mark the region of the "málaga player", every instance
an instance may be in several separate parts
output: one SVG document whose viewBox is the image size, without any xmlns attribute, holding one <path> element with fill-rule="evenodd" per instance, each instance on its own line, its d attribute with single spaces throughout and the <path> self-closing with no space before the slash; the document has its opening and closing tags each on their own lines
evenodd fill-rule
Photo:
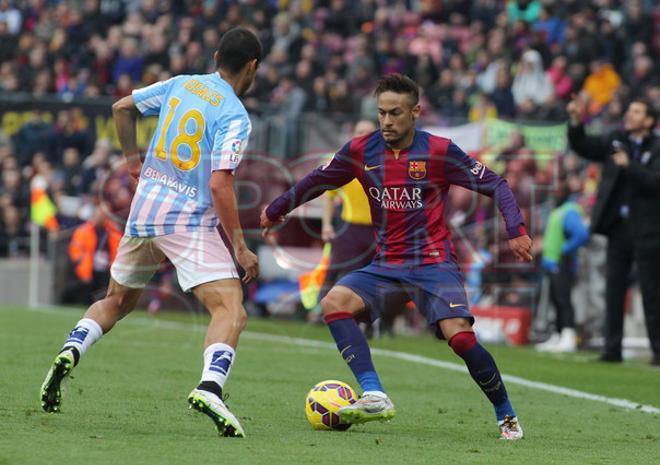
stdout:
<svg viewBox="0 0 660 465">
<path fill-rule="evenodd" d="M 41 390 L 42 407 L 49 412 L 59 412 L 61 401 L 61 385 L 91 345 L 133 309 L 144 287 L 164 259 L 168 258 L 176 268 L 179 283 L 184 291 L 191 291 L 212 315 L 205 340 L 204 365 L 200 383 L 188 396 L 191 407 L 212 417 L 221 435 L 243 437 L 244 432 L 238 420 L 227 408 L 222 399 L 222 390 L 235 357 L 235 348 L 247 317 L 242 304 L 242 288 L 234 263 L 217 230 L 218 219 L 234 249 L 237 262 L 245 271 L 244 281 L 248 282 L 258 275 L 257 258 L 246 246 L 238 217 L 233 185 L 233 174 L 241 159 L 251 128 L 247 113 L 239 98 L 253 83 L 262 52 L 258 38 L 246 28 L 235 28 L 225 33 L 214 56 L 218 71 L 205 75 L 181 75 L 136 91 L 113 105 L 115 123 L 130 175 L 139 180 L 126 227 L 114 264 L 106 297 L 92 305 L 70 333 L 47 375 Z M 142 166 L 136 142 L 136 120 L 139 115 L 159 115 L 157 127 Z"/>
<path fill-rule="evenodd" d="M 506 181 L 466 154 L 449 140 L 414 129 L 420 111 L 417 83 L 402 75 L 390 75 L 381 78 L 376 89 L 380 130 L 351 140 L 335 156 L 327 167 L 315 170 L 262 211 L 261 224 L 266 229 L 284 220 L 283 216 L 302 203 L 357 178 L 369 199 L 377 244 L 376 255 L 371 264 L 341 278 L 321 302 L 323 313 L 341 355 L 349 366 L 363 390 L 361 398 L 353 405 L 340 409 L 341 420 L 349 424 L 392 418 L 395 413 L 393 404 L 385 392 L 372 362 L 369 346 L 354 319 L 355 314 L 368 309 L 375 320 L 389 297 L 403 293 L 408 293 L 440 338 L 446 338 L 454 352 L 464 360 L 471 375 L 493 405 L 502 439 L 521 439 L 523 433 L 494 360 L 490 354 L 476 339 L 472 327 L 474 319 L 470 312 L 450 234 L 443 217 L 449 186 L 458 185 L 495 198 L 506 223 L 510 247 L 518 260 L 531 261 L 531 239 L 526 233 L 520 211 Z"/>
</svg>

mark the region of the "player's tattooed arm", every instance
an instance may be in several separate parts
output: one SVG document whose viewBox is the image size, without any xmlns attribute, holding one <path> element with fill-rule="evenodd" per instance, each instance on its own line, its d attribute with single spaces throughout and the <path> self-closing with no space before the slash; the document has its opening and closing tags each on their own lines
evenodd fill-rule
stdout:
<svg viewBox="0 0 660 465">
<path fill-rule="evenodd" d="M 135 179 L 139 178 L 142 165 L 137 144 L 136 131 L 137 118 L 140 113 L 135 104 L 132 96 L 127 96 L 112 104 L 113 116 L 118 136 L 123 153 L 126 159 L 127 167 L 129 174 Z"/>
</svg>

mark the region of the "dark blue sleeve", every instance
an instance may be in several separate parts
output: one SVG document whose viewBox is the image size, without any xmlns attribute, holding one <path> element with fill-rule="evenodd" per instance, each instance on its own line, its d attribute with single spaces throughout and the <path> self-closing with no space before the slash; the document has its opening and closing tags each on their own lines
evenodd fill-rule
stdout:
<svg viewBox="0 0 660 465">
<path fill-rule="evenodd" d="M 283 194 L 276 199 L 267 207 L 266 214 L 268 218 L 274 221 L 281 216 L 285 215 L 300 205 L 309 201 L 319 196 L 327 190 L 334 190 L 346 184 L 355 178 L 355 163 L 349 155 L 350 141 L 338 152 L 335 155 L 329 164 L 323 167 L 317 168 L 297 183 L 288 191 Z"/>
<path fill-rule="evenodd" d="M 565 234 L 568 238 L 562 247 L 561 251 L 562 255 L 570 254 L 576 251 L 577 249 L 588 241 L 588 230 L 581 217 L 578 211 L 574 210 L 569 210 L 564 217 L 564 223 L 563 225 Z"/>
<path fill-rule="evenodd" d="M 498 207 L 505 220 L 508 237 L 512 239 L 527 234 L 521 213 L 514 196 L 505 179 L 497 175 L 480 162 L 470 157 L 453 143 L 449 143 L 445 161 L 445 178 L 450 184 L 460 186 L 495 199 Z"/>
</svg>

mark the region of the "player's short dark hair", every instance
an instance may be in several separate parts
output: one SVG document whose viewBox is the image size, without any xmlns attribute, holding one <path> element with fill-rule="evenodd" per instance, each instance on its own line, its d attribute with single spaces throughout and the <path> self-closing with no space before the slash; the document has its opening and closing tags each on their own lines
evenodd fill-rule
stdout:
<svg viewBox="0 0 660 465">
<path fill-rule="evenodd" d="M 658 121 L 658 112 L 653 103 L 649 100 L 645 98 L 639 97 L 640 98 L 635 98 L 630 101 L 630 103 L 642 103 L 645 107 L 647 117 L 651 117 L 653 122 L 651 129 L 655 127 Z"/>
<path fill-rule="evenodd" d="M 257 36 L 251 31 L 243 27 L 236 27 L 224 33 L 219 43 L 217 51 L 216 67 L 227 71 L 234 74 L 239 73 L 245 66 L 249 62 L 256 59 L 258 64 L 262 58 L 262 46 Z"/>
<path fill-rule="evenodd" d="M 378 79 L 376 88 L 373 94 L 377 97 L 384 92 L 393 92 L 399 94 L 409 94 L 411 97 L 413 106 L 419 102 L 419 87 L 416 82 L 407 76 L 396 73 L 382 76 Z"/>
</svg>

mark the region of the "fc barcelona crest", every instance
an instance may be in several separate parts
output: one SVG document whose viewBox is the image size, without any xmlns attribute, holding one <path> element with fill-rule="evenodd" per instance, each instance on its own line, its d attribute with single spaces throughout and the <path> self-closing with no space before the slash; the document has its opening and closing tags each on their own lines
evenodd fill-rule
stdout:
<svg viewBox="0 0 660 465">
<path fill-rule="evenodd" d="M 409 166 L 408 173 L 410 177 L 415 180 L 420 180 L 426 177 L 427 172 L 426 169 L 426 161 L 410 161 Z"/>
</svg>

